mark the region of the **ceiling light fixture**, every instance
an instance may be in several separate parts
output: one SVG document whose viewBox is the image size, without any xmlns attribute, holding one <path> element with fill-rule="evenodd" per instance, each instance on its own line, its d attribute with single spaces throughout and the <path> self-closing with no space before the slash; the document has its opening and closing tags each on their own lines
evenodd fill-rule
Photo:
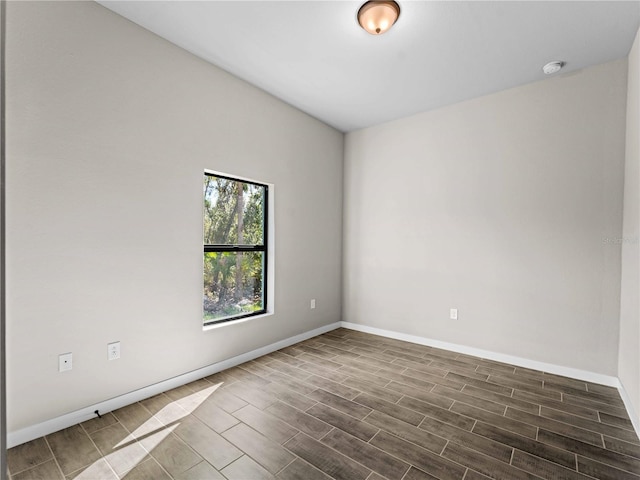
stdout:
<svg viewBox="0 0 640 480">
<path fill-rule="evenodd" d="M 566 62 L 560 61 L 553 61 L 544 65 L 542 69 L 544 73 L 548 75 L 556 73 L 562 69 L 565 63 Z"/>
<path fill-rule="evenodd" d="M 357 16 L 358 21 L 361 27 L 369 33 L 374 35 L 378 35 L 384 33 L 392 27 L 399 17 L 400 9 L 399 4 L 392 0 L 371 0 L 363 4 L 359 10 Z"/>
</svg>

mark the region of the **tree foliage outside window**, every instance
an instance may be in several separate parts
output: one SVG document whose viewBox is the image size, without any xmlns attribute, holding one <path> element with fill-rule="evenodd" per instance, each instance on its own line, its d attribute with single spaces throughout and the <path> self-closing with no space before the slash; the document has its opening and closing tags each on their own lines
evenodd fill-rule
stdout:
<svg viewBox="0 0 640 480">
<path fill-rule="evenodd" d="M 266 287 L 267 245 L 267 208 L 268 186 L 211 174 L 204 174 L 203 238 L 204 242 L 204 283 L 203 316 L 206 325 L 266 312 Z"/>
</svg>

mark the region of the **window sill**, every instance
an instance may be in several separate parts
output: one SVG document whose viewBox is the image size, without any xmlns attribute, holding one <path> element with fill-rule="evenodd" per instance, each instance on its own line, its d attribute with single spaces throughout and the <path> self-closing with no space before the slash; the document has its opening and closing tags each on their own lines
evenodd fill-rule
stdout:
<svg viewBox="0 0 640 480">
<path fill-rule="evenodd" d="M 263 314 L 242 318 L 235 320 L 231 320 L 226 322 L 203 326 L 203 331 L 205 332 L 222 328 L 247 322 L 265 318 L 273 315 L 273 312 L 268 312 Z"/>
</svg>

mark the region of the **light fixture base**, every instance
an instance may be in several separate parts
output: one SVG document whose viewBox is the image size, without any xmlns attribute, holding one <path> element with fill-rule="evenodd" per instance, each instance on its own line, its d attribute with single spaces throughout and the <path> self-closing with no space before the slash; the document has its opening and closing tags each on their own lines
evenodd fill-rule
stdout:
<svg viewBox="0 0 640 480">
<path fill-rule="evenodd" d="M 400 8 L 397 2 L 390 0 L 370 0 L 363 4 L 360 8 L 357 14 L 357 21 L 364 30 L 373 35 L 378 35 L 386 32 L 395 24 L 400 14 Z"/>
</svg>

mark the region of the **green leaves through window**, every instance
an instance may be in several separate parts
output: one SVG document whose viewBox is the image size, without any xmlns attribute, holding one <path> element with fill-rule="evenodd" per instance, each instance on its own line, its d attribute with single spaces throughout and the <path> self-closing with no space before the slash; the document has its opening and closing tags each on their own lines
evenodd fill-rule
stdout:
<svg viewBox="0 0 640 480">
<path fill-rule="evenodd" d="M 268 185 L 206 173 L 204 177 L 203 239 L 204 247 L 204 272 L 203 319 L 205 325 L 223 322 L 266 312 L 267 235 Z"/>
</svg>

